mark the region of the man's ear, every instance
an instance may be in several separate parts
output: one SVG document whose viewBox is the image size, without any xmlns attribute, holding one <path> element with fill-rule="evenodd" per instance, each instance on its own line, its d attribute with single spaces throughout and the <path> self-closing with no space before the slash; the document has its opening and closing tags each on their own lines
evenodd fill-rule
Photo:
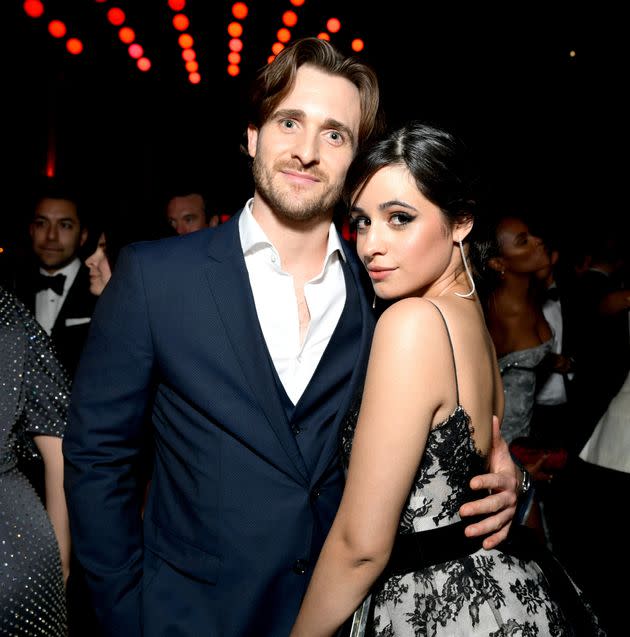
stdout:
<svg viewBox="0 0 630 637">
<path fill-rule="evenodd" d="M 84 227 L 81 231 L 80 236 L 80 244 L 78 245 L 82 246 L 84 245 L 88 237 L 88 229 Z"/>
<path fill-rule="evenodd" d="M 256 154 L 258 137 L 258 130 L 254 125 L 250 124 L 247 129 L 248 149 L 248 153 L 251 158 L 254 158 Z"/>
<path fill-rule="evenodd" d="M 473 219 L 469 219 L 458 224 L 454 227 L 453 234 L 453 240 L 456 242 L 463 241 L 468 235 L 472 229 L 474 223 Z"/>
</svg>

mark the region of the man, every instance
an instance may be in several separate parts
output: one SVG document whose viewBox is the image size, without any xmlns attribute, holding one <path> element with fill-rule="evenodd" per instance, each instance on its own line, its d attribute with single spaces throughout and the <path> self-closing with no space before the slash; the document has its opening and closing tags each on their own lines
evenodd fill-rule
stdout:
<svg viewBox="0 0 630 637">
<path fill-rule="evenodd" d="M 19 274 L 16 283 L 16 294 L 34 314 L 39 323 L 52 338 L 61 361 L 71 376 L 74 374 L 88 330 L 90 319 L 95 303 L 95 298 L 89 291 L 89 270 L 80 262 L 79 251 L 89 234 L 82 220 L 77 195 L 61 182 L 48 181 L 37 195 L 33 217 L 29 227 L 32 249 L 37 261 L 37 269 Z"/>
<path fill-rule="evenodd" d="M 99 304 L 72 398 L 70 422 L 64 443 L 71 526 L 80 559 L 89 571 L 94 598 L 107 635 L 202 635 L 276 637 L 288 635 L 320 549 L 340 501 L 343 477 L 338 460 L 338 430 L 353 397 L 362 385 L 374 323 L 370 305 L 362 287 L 362 267 L 335 230 L 331 219 L 350 162 L 359 146 L 377 129 L 379 85 L 372 70 L 356 60 L 342 58 L 327 42 L 308 37 L 287 48 L 257 77 L 246 147 L 252 159 L 256 193 L 239 214 L 218 228 L 156 243 L 137 244 L 124 250 Z M 478 487 L 497 489 L 496 494 L 469 505 L 468 514 L 502 511 L 474 526 L 478 532 L 504 528 L 514 511 L 516 474 L 503 444 L 502 472 L 478 477 Z M 155 444 L 153 479 L 142 522 L 138 513 L 141 497 L 132 473 L 145 435 L 141 425 L 150 400 Z"/>
<path fill-rule="evenodd" d="M 187 191 L 180 194 L 174 195 L 169 199 L 166 208 L 166 214 L 168 223 L 177 235 L 182 235 L 209 227 L 214 227 L 219 224 L 219 217 L 218 213 L 209 213 L 206 206 L 205 198 L 201 193 L 194 191 L 189 192 Z"/>
</svg>

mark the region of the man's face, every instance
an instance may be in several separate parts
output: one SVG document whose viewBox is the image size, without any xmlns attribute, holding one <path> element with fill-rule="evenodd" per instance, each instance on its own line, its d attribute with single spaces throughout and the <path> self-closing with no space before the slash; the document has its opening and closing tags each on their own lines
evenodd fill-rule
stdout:
<svg viewBox="0 0 630 637">
<path fill-rule="evenodd" d="M 331 216 L 333 207 L 339 199 L 347 170 L 355 153 L 361 113 L 359 89 L 347 79 L 322 72 L 306 64 L 298 69 L 294 86 L 259 130 L 251 126 L 248 131 L 248 150 L 253 159 L 253 174 L 257 193 L 275 216 L 290 221 L 310 220 Z"/>
<path fill-rule="evenodd" d="M 44 198 L 37 203 L 33 220 L 29 228 L 33 250 L 39 261 L 41 267 L 47 271 L 54 272 L 69 264 L 77 255 L 80 247 L 87 238 L 87 230 L 81 228 L 76 206 L 71 200 L 62 199 Z"/>
<path fill-rule="evenodd" d="M 170 200 L 167 207 L 167 218 L 169 223 L 178 235 L 190 233 L 207 227 L 203 198 L 198 194 L 189 194 L 191 195 L 175 197 Z"/>
</svg>

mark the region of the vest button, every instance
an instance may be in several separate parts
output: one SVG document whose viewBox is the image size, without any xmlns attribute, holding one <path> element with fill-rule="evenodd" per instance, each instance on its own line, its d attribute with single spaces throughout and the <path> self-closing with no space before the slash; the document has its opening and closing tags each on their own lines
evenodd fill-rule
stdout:
<svg viewBox="0 0 630 637">
<path fill-rule="evenodd" d="M 293 572 L 299 575 L 304 575 L 306 572 L 308 564 L 305 560 L 297 559 L 299 560 L 296 560 L 293 566 Z"/>
</svg>

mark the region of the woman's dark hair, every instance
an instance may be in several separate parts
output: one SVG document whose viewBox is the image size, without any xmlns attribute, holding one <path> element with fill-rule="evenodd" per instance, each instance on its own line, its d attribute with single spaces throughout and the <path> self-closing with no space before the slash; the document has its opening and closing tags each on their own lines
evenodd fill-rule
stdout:
<svg viewBox="0 0 630 637">
<path fill-rule="evenodd" d="M 482 221 L 475 226 L 474 234 L 470 243 L 469 258 L 476 274 L 477 289 L 480 299 L 484 302 L 488 300 L 490 296 L 501 283 L 501 275 L 489 265 L 490 259 L 502 256 L 502 251 L 498 241 L 499 226 L 506 220 L 512 218 L 519 219 L 531 228 L 533 224 L 533 217 L 526 207 L 513 202 L 496 202 L 488 207 Z"/>
<path fill-rule="evenodd" d="M 349 168 L 343 194 L 344 202 L 349 206 L 360 190 L 379 169 L 393 165 L 402 165 L 409 171 L 421 193 L 441 210 L 449 226 L 475 219 L 477 212 L 477 193 L 478 179 L 469 150 L 460 139 L 445 130 L 417 121 L 412 121 L 387 135 L 357 155 Z"/>
<path fill-rule="evenodd" d="M 106 243 L 105 254 L 111 270 L 114 270 L 120 251 L 124 246 L 140 239 L 137 235 L 130 232 L 125 224 L 125 220 L 119 215 L 112 215 L 110 214 L 99 218 L 95 220 L 89 230 L 88 240 L 84 248 L 83 252 L 87 258 L 96 250 L 101 234 L 104 234 Z"/>
</svg>

